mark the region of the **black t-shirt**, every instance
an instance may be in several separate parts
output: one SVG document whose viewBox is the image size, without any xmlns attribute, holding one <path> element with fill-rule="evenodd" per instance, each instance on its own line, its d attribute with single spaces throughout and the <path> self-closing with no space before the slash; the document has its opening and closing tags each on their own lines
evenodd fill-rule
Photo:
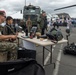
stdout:
<svg viewBox="0 0 76 75">
<path fill-rule="evenodd" d="M 2 31 L 2 34 L 5 35 L 10 35 L 15 33 L 13 33 L 14 31 L 14 27 L 10 25 L 6 24 L 8 25 L 5 25 Z"/>
</svg>

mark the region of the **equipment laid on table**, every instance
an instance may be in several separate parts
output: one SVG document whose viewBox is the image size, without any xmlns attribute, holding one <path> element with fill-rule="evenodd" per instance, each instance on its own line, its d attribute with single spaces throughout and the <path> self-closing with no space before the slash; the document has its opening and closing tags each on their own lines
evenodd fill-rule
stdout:
<svg viewBox="0 0 76 75">
<path fill-rule="evenodd" d="M 37 30 L 37 27 L 35 26 L 34 25 L 31 29 L 30 33 L 30 37 L 32 40 L 33 36 L 34 38 Z"/>
<path fill-rule="evenodd" d="M 19 48 L 18 51 L 18 59 L 21 58 L 29 58 L 36 59 L 36 50 L 30 50 L 23 48 Z"/>
<path fill-rule="evenodd" d="M 66 35 L 67 41 L 68 39 L 67 46 L 66 45 L 63 49 L 63 53 L 65 54 L 69 54 L 76 55 L 76 47 L 75 43 L 73 43 L 69 44 L 69 39 L 68 38 L 70 35 L 70 29 L 66 29 L 66 32 L 69 34 Z"/>
<path fill-rule="evenodd" d="M 40 64 L 38 64 L 36 60 L 31 59 L 27 59 L 23 58 L 25 59 L 19 59 L 11 61 L 4 62 L 0 63 L 0 75 L 45 75 L 45 72 L 43 68 Z"/>
<path fill-rule="evenodd" d="M 45 35 L 41 35 L 39 38 L 47 39 L 47 36 Z"/>
<path fill-rule="evenodd" d="M 61 31 L 54 28 L 50 29 L 45 35 L 38 36 L 40 37 L 38 38 L 49 39 L 53 42 L 54 42 L 54 43 L 59 41 L 63 39 L 63 35 L 62 35 Z"/>
<path fill-rule="evenodd" d="M 51 29 L 51 30 L 46 33 L 46 35 L 47 35 L 49 39 L 56 41 L 59 41 L 63 39 L 63 35 L 62 35 L 61 31 L 54 28 Z"/>
</svg>

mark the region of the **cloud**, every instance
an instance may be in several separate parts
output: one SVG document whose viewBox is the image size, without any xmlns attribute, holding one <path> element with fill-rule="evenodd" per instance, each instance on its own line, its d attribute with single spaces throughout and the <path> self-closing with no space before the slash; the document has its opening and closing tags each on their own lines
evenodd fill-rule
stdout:
<svg viewBox="0 0 76 75">
<path fill-rule="evenodd" d="M 0 1 L 0 7 L 2 11 L 2 9 L 5 10 L 7 13 L 7 15 L 12 14 L 16 12 L 21 10 L 23 8 L 24 4 L 24 0 L 4 0 Z"/>
<path fill-rule="evenodd" d="M 70 14 L 72 16 L 74 16 L 76 12 L 75 7 L 74 8 L 70 8 L 61 10 L 55 12 L 54 9 L 62 7 L 71 5 L 76 3 L 76 0 L 26 0 L 26 5 L 28 5 L 30 3 L 36 6 L 40 6 L 41 8 L 42 9 L 46 11 L 46 12 L 51 14 L 55 13 L 66 12 Z M 16 12 L 21 10 L 25 4 L 25 0 L 0 0 L 0 8 L 6 10 L 7 14 L 8 15 L 16 13 Z M 71 10 L 72 10 L 72 11 L 71 12 Z"/>
</svg>

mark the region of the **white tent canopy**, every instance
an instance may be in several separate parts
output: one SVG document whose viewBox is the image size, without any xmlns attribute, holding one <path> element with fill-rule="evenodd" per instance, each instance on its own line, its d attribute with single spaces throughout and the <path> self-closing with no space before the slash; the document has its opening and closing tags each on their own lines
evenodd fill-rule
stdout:
<svg viewBox="0 0 76 75">
<path fill-rule="evenodd" d="M 14 19 L 23 19 L 23 14 L 20 13 L 20 11 L 12 15 L 9 15 Z"/>
</svg>

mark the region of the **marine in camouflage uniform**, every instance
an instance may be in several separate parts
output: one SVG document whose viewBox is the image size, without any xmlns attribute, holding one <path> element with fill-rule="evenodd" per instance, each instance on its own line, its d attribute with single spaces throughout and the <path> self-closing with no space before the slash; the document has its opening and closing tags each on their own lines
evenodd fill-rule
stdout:
<svg viewBox="0 0 76 75">
<path fill-rule="evenodd" d="M 28 31 L 29 33 L 32 27 L 32 21 L 31 21 L 29 16 L 27 22 L 26 20 L 26 25 L 28 29 Z"/>
<path fill-rule="evenodd" d="M 13 60 L 17 59 L 17 44 L 15 43 L 3 41 L 1 41 L 0 44 L 0 52 L 7 52 L 7 60 Z"/>
<path fill-rule="evenodd" d="M 43 12 L 40 17 L 41 17 L 40 23 L 41 35 L 44 35 L 45 31 L 45 28 L 47 31 L 47 17 L 45 13 L 46 12 Z"/>
<path fill-rule="evenodd" d="M 17 37 L 17 35 L 1 35 L 1 30 L 0 33 L 0 62 L 3 61 L 3 62 L 9 60 L 13 60 L 17 59 L 17 44 L 15 43 L 10 42 L 6 41 L 2 41 L 8 39 L 9 39 L 13 40 L 11 39 L 15 40 Z M 0 24 L 4 22 L 6 19 L 6 15 L 4 11 L 0 11 Z M 7 58 L 7 60 L 2 60 L 5 58 Z M 6 52 L 6 56 L 5 54 Z"/>
</svg>

